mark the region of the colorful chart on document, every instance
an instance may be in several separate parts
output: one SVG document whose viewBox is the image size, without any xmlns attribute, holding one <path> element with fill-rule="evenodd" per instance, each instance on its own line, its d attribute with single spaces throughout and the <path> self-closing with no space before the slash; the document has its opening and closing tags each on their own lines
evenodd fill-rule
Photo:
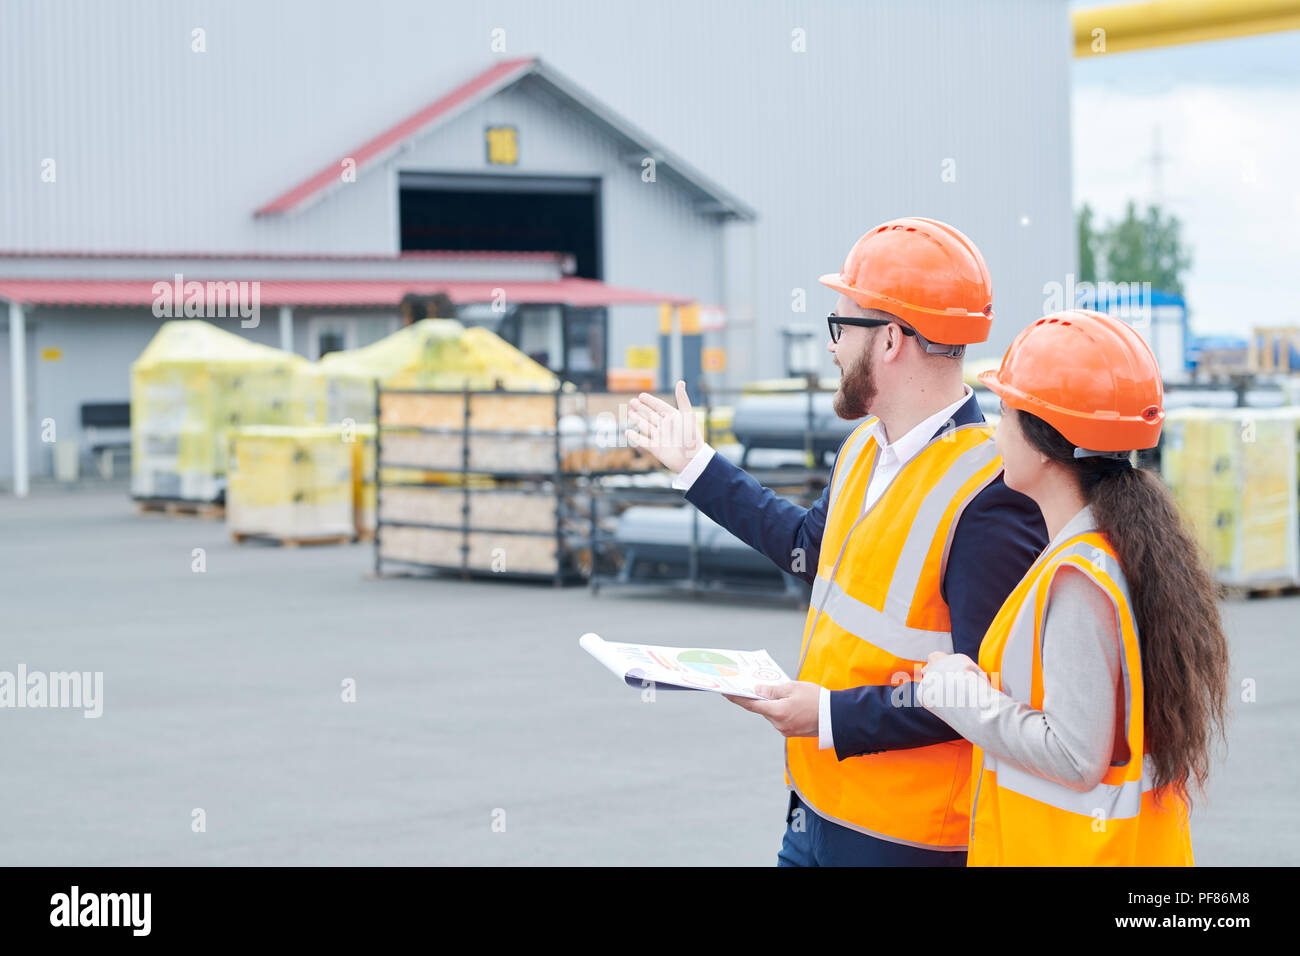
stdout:
<svg viewBox="0 0 1300 956">
<path fill-rule="evenodd" d="M 764 651 L 721 650 L 712 648 L 681 648 L 608 642 L 591 632 L 580 639 L 580 645 L 616 674 L 637 686 L 656 684 L 666 687 L 708 691 L 757 698 L 756 685 L 760 683 L 775 683 L 789 680 L 778 664 Z"/>
<path fill-rule="evenodd" d="M 711 651 L 694 649 L 681 652 L 677 656 L 678 661 L 691 669 L 710 676 L 731 677 L 738 676 L 740 672 L 738 663 L 728 656 Z"/>
</svg>

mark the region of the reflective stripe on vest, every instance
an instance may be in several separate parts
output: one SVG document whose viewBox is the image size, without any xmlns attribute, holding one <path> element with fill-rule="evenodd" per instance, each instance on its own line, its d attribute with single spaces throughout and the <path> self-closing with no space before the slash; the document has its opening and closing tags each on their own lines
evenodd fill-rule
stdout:
<svg viewBox="0 0 1300 956">
<path fill-rule="evenodd" d="M 833 471 L 827 520 L 805 630 L 798 677 L 834 690 L 911 681 L 932 650 L 952 651 L 949 610 L 939 591 L 953 532 L 964 507 L 1002 471 L 990 430 L 984 423 L 955 428 L 932 440 L 903 467 L 869 509 L 863 506 L 879 450 L 871 431 L 874 419 L 861 424 L 844 444 Z M 834 750 L 819 751 L 816 737 L 787 739 L 787 780 L 817 813 L 842 825 L 895 842 L 933 849 L 962 850 L 966 845 L 970 748 L 965 740 L 837 760 Z"/>
<path fill-rule="evenodd" d="M 1110 599 L 1121 634 L 1121 675 L 1124 692 L 1125 735 L 1129 753 L 1127 761 L 1110 767 L 1095 788 L 1081 792 L 1028 772 L 977 747 L 974 751 L 969 865 L 1191 865 L 1192 859 L 1186 804 L 1170 788 L 1154 791 L 1154 763 L 1144 748 L 1140 646 L 1127 583 L 1114 552 L 1104 536 L 1091 532 L 1076 536 L 1038 559 L 995 617 L 981 647 L 979 666 L 991 675 L 997 675 L 1002 692 L 1041 711 L 1043 706 L 1042 665 L 1042 629 L 1051 583 L 1057 571 L 1068 563 L 1088 575 Z"/>
</svg>

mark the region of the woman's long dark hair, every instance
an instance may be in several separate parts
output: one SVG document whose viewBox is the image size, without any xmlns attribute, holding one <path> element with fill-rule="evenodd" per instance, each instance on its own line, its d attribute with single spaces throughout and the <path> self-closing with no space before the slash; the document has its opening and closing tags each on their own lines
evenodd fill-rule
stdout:
<svg viewBox="0 0 1300 956">
<path fill-rule="evenodd" d="M 1173 790 L 1190 803 L 1192 777 L 1203 794 L 1215 738 L 1223 739 L 1229 675 L 1228 652 L 1217 603 L 1217 588 L 1208 572 L 1202 550 L 1186 528 L 1162 479 L 1125 461 L 1101 457 L 1074 458 L 1074 445 L 1041 418 L 1019 411 L 1018 422 L 1025 437 L 1036 450 L 1071 468 L 1102 532 L 1115 549 L 1129 589 L 1139 637 L 1142 665 L 1145 747 L 1155 763 L 1155 786 L 1173 785 Z"/>
</svg>

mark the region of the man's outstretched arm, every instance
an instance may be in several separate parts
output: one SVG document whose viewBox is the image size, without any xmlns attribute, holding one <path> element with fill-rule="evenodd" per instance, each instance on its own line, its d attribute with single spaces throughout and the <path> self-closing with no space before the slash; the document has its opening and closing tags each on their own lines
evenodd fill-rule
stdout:
<svg viewBox="0 0 1300 956">
<path fill-rule="evenodd" d="M 724 457 L 715 453 L 699 476 L 685 491 L 686 500 L 749 546 L 763 554 L 783 571 L 793 574 L 811 584 L 816 574 L 829 501 L 829 485 L 812 507 L 806 509 L 778 495 Z"/>
</svg>

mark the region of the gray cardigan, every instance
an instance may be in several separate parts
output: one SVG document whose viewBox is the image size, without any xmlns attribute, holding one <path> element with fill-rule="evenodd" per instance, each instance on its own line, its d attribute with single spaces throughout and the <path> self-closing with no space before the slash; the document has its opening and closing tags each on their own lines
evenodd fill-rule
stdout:
<svg viewBox="0 0 1300 956">
<path fill-rule="evenodd" d="M 921 700 L 924 705 L 972 743 L 1026 771 L 1082 792 L 1096 787 L 1112 761 L 1125 762 L 1128 744 L 1124 737 L 1123 695 L 1118 624 L 1111 599 L 1084 573 L 1068 565 L 1056 572 L 1047 599 L 1042 638 L 1043 710 L 1037 710 L 990 687 L 980 706 L 941 703 L 922 681 Z M 1090 506 L 1083 509 L 1063 527 L 1048 546 L 1049 550 L 1077 534 L 1096 529 Z M 938 678 L 978 668 L 965 658 L 954 654 L 927 668 L 934 688 Z"/>
</svg>

